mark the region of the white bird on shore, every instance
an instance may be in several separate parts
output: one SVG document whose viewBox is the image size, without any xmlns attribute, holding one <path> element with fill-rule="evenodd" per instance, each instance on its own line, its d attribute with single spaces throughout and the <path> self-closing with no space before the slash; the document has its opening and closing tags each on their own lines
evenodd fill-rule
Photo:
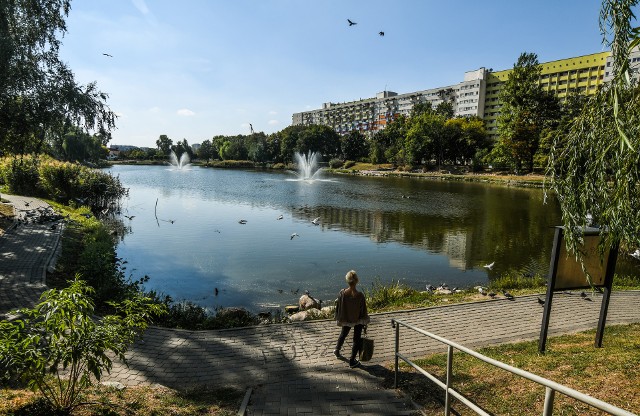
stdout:
<svg viewBox="0 0 640 416">
<path fill-rule="evenodd" d="M 489 264 L 484 265 L 483 267 L 489 269 L 489 271 L 490 269 L 491 271 L 495 264 L 495 261 Z"/>
<path fill-rule="evenodd" d="M 310 222 L 315 225 L 319 225 L 319 223 L 320 217 L 318 217 L 314 219 Z"/>
<path fill-rule="evenodd" d="M 299 234 L 295 233 L 294 233 L 292 234 L 291 234 L 290 238 L 291 240 L 295 238 L 293 237 L 299 237 Z"/>
</svg>

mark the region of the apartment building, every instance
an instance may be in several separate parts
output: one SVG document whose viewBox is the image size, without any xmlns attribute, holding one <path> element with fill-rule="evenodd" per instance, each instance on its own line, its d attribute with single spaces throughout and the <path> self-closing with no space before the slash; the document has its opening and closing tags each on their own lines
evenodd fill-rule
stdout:
<svg viewBox="0 0 640 416">
<path fill-rule="evenodd" d="M 593 54 L 542 63 L 540 64 L 541 72 L 539 83 L 543 90 L 554 93 L 562 101 L 569 93 L 576 92 L 589 95 L 595 93 L 598 85 L 604 82 L 607 62 L 610 52 L 603 52 Z M 485 107 L 483 117 L 488 132 L 491 137 L 497 137 L 497 119 L 501 105 L 499 98 L 500 91 L 512 70 L 511 69 L 488 73 L 485 96 Z"/>
<path fill-rule="evenodd" d="M 343 103 L 324 103 L 321 109 L 292 114 L 292 125 L 306 125 L 317 124 L 330 126 L 337 132 L 343 135 L 355 130 L 368 135 L 385 128 L 386 125 L 401 115 L 408 116 L 415 104 L 429 102 L 434 108 L 444 101 L 452 102 L 455 116 L 482 116 L 484 112 L 484 99 L 486 68 L 466 72 L 462 82 L 453 85 L 402 94 L 390 91 L 377 92 L 376 97 Z"/>
<path fill-rule="evenodd" d="M 495 71 L 482 67 L 476 70 L 465 72 L 462 83 L 403 94 L 390 91 L 379 92 L 375 97 L 356 101 L 341 103 L 324 103 L 321 109 L 292 114 L 292 125 L 303 125 L 318 124 L 327 125 L 343 135 L 356 130 L 368 135 L 382 129 L 400 115 L 409 115 L 414 105 L 418 103 L 430 102 L 434 108 L 444 100 L 452 102 L 455 116 L 476 116 L 484 119 L 489 136 L 497 138 L 497 118 L 500 112 L 501 103 L 499 99 L 500 91 L 512 70 Z M 568 94 L 574 92 L 589 95 L 596 93 L 599 85 L 612 79 L 612 60 L 610 51 L 541 63 L 541 74 L 538 82 L 542 89 L 554 93 L 562 102 Z M 630 55 L 631 72 L 634 77 L 640 76 L 640 48 L 636 48 Z"/>
</svg>

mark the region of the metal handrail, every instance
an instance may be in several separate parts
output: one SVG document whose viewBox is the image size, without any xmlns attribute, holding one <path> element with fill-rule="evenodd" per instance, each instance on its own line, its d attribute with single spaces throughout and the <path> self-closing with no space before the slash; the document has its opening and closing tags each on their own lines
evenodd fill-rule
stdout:
<svg viewBox="0 0 640 416">
<path fill-rule="evenodd" d="M 394 389 L 398 387 L 399 358 L 429 379 L 445 391 L 445 416 L 449 416 L 451 409 L 451 398 L 454 397 L 478 414 L 490 416 L 490 414 L 457 391 L 451 386 L 452 381 L 453 353 L 455 349 L 472 356 L 484 362 L 541 385 L 545 387 L 545 398 L 543 416 L 552 415 L 555 392 L 558 392 L 615 416 L 637 416 L 637 415 L 575 390 L 547 379 L 488 357 L 461 345 L 397 319 L 392 319 L 391 322 L 396 331 L 395 336 L 395 364 Z M 444 383 L 433 375 L 417 365 L 407 357 L 399 352 L 400 326 L 404 326 L 410 329 L 447 345 L 447 365 L 446 382 Z"/>
</svg>

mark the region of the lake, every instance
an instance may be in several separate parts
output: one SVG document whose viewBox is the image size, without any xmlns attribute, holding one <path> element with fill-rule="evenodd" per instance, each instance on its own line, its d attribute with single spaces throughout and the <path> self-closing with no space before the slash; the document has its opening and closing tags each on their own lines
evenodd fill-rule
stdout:
<svg viewBox="0 0 640 416">
<path fill-rule="evenodd" d="M 162 166 L 138 166 L 116 165 L 109 170 L 129 189 L 129 197 L 123 202 L 122 219 L 127 230 L 117 247 L 118 255 L 126 261 L 126 272 L 135 278 L 151 276 L 145 287 L 169 295 L 175 300 L 188 300 L 208 308 L 239 306 L 258 311 L 294 304 L 306 289 L 318 299 L 331 300 L 344 285 L 344 274 L 354 268 L 361 278 L 361 287 L 366 290 L 375 281 L 387 283 L 397 280 L 418 289 L 445 282 L 451 286 L 465 287 L 482 284 L 506 272 L 547 274 L 555 225 L 560 223 L 559 207 L 552 197 L 545 205 L 543 190 L 510 187 L 490 184 L 407 178 L 388 178 L 321 174 L 319 181 L 301 181 L 291 172 L 231 170 L 193 167 L 189 170 L 175 170 Z M 491 270 L 482 266 L 496 262 Z M 311 223 L 317 217 L 319 226 Z"/>
</svg>

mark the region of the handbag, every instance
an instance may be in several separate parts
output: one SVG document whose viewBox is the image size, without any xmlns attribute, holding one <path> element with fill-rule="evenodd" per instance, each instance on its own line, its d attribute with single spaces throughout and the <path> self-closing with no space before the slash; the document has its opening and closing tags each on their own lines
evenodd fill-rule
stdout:
<svg viewBox="0 0 640 416">
<path fill-rule="evenodd" d="M 361 340 L 361 347 L 359 353 L 360 361 L 369 361 L 372 357 L 374 350 L 374 340 L 367 337 L 367 331 L 365 325 L 363 336 Z"/>
</svg>

